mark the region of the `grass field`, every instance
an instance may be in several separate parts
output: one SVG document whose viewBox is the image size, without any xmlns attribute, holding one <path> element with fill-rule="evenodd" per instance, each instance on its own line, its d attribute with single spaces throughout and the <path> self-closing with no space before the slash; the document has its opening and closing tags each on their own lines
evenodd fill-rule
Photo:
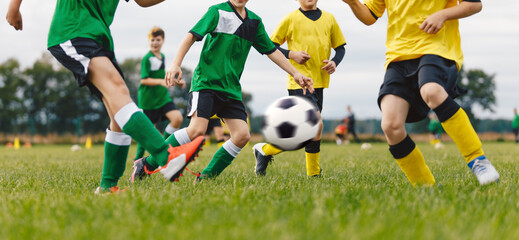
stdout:
<svg viewBox="0 0 519 240">
<path fill-rule="evenodd" d="M 484 143 L 487 155 L 501 174 L 501 183 L 481 188 L 464 163 L 456 147 L 451 143 L 441 150 L 436 150 L 423 142 L 420 147 L 440 187 L 424 188 L 412 188 L 390 155 L 385 144 L 374 144 L 371 150 L 360 150 L 359 145 L 337 146 L 329 143 L 322 146 L 321 165 L 324 170 L 324 177 L 316 179 L 305 177 L 304 151 L 288 152 L 277 156 L 266 177 L 256 177 L 253 172 L 254 162 L 250 147 L 246 147 L 230 167 L 218 178 L 193 185 L 194 175 L 187 174 L 174 184 L 167 182 L 158 175 L 132 185 L 127 180 L 130 173 L 131 161 L 119 186 L 129 190 L 118 195 L 98 196 L 92 194 L 100 180 L 103 151 L 102 146 L 95 146 L 91 149 L 72 152 L 69 146 L 38 146 L 17 151 L 0 146 L 0 239 L 265 239 L 519 239 L 519 146 L 512 143 Z M 201 171 L 217 148 L 213 145 L 204 148 L 198 160 L 190 165 L 191 170 Z M 135 146 L 131 147 L 129 159 L 133 157 Z"/>
</svg>

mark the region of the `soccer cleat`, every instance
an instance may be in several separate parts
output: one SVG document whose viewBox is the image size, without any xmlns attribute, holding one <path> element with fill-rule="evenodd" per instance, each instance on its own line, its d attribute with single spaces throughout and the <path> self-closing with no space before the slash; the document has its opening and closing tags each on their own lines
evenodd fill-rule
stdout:
<svg viewBox="0 0 519 240">
<path fill-rule="evenodd" d="M 133 183 L 134 182 L 138 180 L 141 180 L 149 176 L 151 171 L 155 170 L 156 169 L 152 167 L 146 162 L 147 156 L 143 158 L 137 159 L 134 163 L 133 167 L 133 171 L 130 177 L 129 181 Z"/>
<path fill-rule="evenodd" d="M 166 179 L 172 182 L 174 181 L 178 181 L 178 179 L 182 174 L 183 171 L 188 164 L 195 159 L 205 142 L 204 136 L 199 136 L 189 143 L 180 146 L 174 147 L 169 147 L 168 151 L 169 153 L 168 162 L 165 166 L 161 167 L 157 170 L 161 172 Z"/>
<path fill-rule="evenodd" d="M 320 172 L 317 174 L 310 176 L 312 178 L 321 178 L 322 176 L 322 168 L 320 168 Z"/>
<path fill-rule="evenodd" d="M 253 146 L 253 152 L 256 160 L 255 171 L 256 175 L 261 176 L 265 176 L 266 174 L 266 170 L 270 162 L 274 160 L 272 155 L 267 155 L 263 152 L 262 147 L 267 143 L 258 143 Z"/>
<path fill-rule="evenodd" d="M 106 188 L 99 187 L 95 190 L 94 194 L 99 195 L 116 194 L 123 191 L 126 191 L 126 189 L 119 190 L 118 186 L 115 186 L 108 189 L 104 189 Z"/>
<path fill-rule="evenodd" d="M 476 177 L 480 184 L 481 185 L 485 185 L 499 181 L 499 175 L 497 171 L 487 158 L 485 156 L 481 156 L 471 161 L 468 165 L 471 170 Z"/>
</svg>

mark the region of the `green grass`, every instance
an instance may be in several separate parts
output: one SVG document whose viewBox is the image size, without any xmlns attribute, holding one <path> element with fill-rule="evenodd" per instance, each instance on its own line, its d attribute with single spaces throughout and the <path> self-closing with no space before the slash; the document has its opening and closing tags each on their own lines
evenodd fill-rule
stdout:
<svg viewBox="0 0 519 240">
<path fill-rule="evenodd" d="M 304 151 L 287 152 L 277 156 L 266 177 L 255 177 L 254 162 L 250 147 L 246 147 L 234 162 L 220 177 L 193 185 L 194 175 L 187 174 L 175 183 L 169 183 L 158 174 L 145 181 L 133 184 L 127 182 L 131 166 L 130 159 L 125 174 L 119 185 L 129 189 L 121 194 L 97 197 L 93 192 L 99 183 L 101 173 L 103 150 L 102 146 L 95 146 L 91 149 L 72 152 L 69 146 L 38 146 L 17 151 L 0 146 L 0 239 L 255 239 L 519 239 L 519 176 L 519 146 L 512 143 L 485 143 L 484 148 L 501 175 L 501 183 L 481 188 L 466 166 L 456 147 L 451 143 L 441 150 L 436 150 L 424 143 L 419 145 L 440 187 L 426 188 L 412 188 L 390 155 L 385 144 L 374 144 L 372 149 L 364 151 L 357 145 L 339 146 L 328 144 L 322 146 L 321 165 L 324 170 L 324 177 L 316 179 L 305 177 Z M 201 171 L 217 148 L 213 145 L 204 149 L 197 161 L 188 166 L 193 170 Z M 129 159 L 133 157 L 135 146 L 131 147 Z"/>
</svg>

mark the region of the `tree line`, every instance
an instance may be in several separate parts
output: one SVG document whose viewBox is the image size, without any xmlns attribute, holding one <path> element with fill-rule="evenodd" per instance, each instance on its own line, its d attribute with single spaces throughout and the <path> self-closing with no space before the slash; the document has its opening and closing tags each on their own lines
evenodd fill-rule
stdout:
<svg viewBox="0 0 519 240">
<path fill-rule="evenodd" d="M 69 133 L 82 134 L 103 132 L 108 125 L 109 119 L 102 102 L 91 96 L 87 88 L 78 88 L 77 83 L 73 75 L 54 60 L 48 53 L 45 53 L 29 67 L 22 68 L 18 60 L 11 58 L 0 64 L 0 132 L 10 134 L 43 134 L 56 133 L 60 134 Z M 479 69 L 473 69 L 466 71 L 462 69 L 459 74 L 459 81 L 461 86 L 469 92 L 456 100 L 465 110 L 477 130 L 502 132 L 510 129 L 509 120 L 483 120 L 475 118 L 473 111 L 474 107 L 493 112 L 496 105 L 494 75 L 490 75 Z M 137 93 L 140 81 L 140 58 L 129 58 L 120 63 L 128 88 L 133 99 L 137 101 Z M 186 89 L 170 88 L 170 92 L 174 102 L 185 116 L 192 74 L 192 70 L 183 68 L 183 76 L 187 84 Z M 250 93 L 243 93 L 243 99 L 251 119 L 251 130 L 255 133 L 261 132 L 261 126 L 262 122 L 260 114 L 255 115 L 248 106 L 253 97 Z M 382 133 L 379 119 L 370 119 L 357 122 L 358 133 Z M 428 118 L 425 120 L 408 126 L 409 131 L 418 133 L 427 131 Z M 339 120 L 325 120 L 324 132 L 332 132 Z"/>
</svg>

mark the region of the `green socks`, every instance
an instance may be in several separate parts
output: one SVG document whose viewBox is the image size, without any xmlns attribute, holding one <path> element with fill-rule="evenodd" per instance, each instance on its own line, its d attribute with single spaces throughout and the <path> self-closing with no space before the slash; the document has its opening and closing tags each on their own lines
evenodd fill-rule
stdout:
<svg viewBox="0 0 519 240">
<path fill-rule="evenodd" d="M 106 189 L 117 186 L 118 181 L 123 174 L 125 169 L 127 156 L 128 156 L 129 147 L 131 143 L 131 137 L 121 132 L 114 132 L 107 129 L 106 132 L 107 132 L 105 140 L 105 155 L 102 176 L 101 185 L 100 183 L 101 188 Z"/>
<path fill-rule="evenodd" d="M 206 175 L 209 178 L 215 177 L 219 175 L 227 166 L 229 166 L 241 150 L 241 148 L 239 148 L 232 143 L 231 139 L 227 140 L 217 151 L 214 155 L 207 167 L 202 171 L 202 175 Z"/>
<path fill-rule="evenodd" d="M 133 101 L 120 109 L 115 115 L 115 120 L 122 129 L 124 133 L 128 134 L 145 148 L 159 165 L 164 166 L 168 160 L 168 145 L 162 136 L 147 117 L 140 111 Z"/>
</svg>

